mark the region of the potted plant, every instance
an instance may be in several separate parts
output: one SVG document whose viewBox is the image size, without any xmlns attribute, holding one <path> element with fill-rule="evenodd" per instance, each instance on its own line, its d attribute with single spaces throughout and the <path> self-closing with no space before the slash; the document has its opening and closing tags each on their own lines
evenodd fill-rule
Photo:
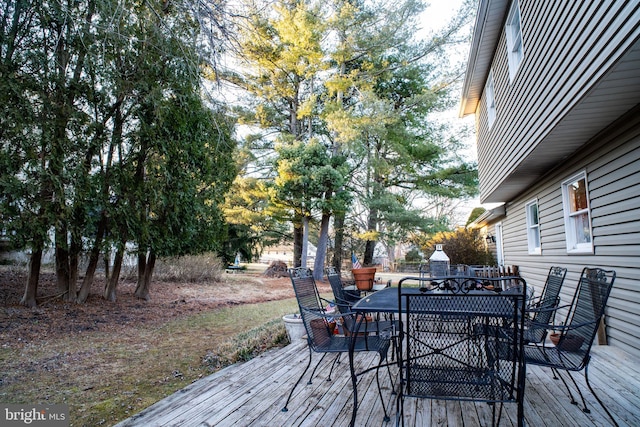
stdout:
<svg viewBox="0 0 640 427">
<path fill-rule="evenodd" d="M 369 291 L 373 288 L 374 278 L 375 280 L 376 267 L 361 267 L 363 268 L 353 269 L 352 272 L 357 289 L 365 291 Z"/>
<path fill-rule="evenodd" d="M 376 267 L 362 267 L 360 263 L 354 254 L 352 254 L 352 272 L 357 289 L 364 291 L 369 291 L 373 288 L 373 284 L 375 279 Z"/>
<path fill-rule="evenodd" d="M 303 323 L 302 318 L 299 314 L 295 313 L 296 314 L 288 314 L 283 316 L 283 319 L 285 326 L 286 331 L 289 338 L 290 342 L 294 343 L 299 339 L 305 338 L 306 332 L 305 327 Z"/>
</svg>

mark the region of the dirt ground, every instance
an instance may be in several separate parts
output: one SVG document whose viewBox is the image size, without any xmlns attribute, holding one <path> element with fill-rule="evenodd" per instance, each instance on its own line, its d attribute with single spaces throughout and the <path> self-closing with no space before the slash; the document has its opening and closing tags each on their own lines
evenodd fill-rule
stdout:
<svg viewBox="0 0 640 427">
<path fill-rule="evenodd" d="M 54 273 L 42 273 L 38 289 L 38 308 L 31 309 L 21 306 L 19 302 L 24 292 L 26 272 L 0 266 L 0 342 L 4 346 L 18 347 L 44 338 L 55 339 L 57 335 L 97 331 L 119 333 L 128 327 L 139 327 L 148 324 L 159 325 L 178 318 L 221 307 L 293 298 L 294 294 L 289 278 L 265 278 L 258 274 L 224 274 L 222 282 L 210 283 L 181 283 L 152 281 L 151 301 L 138 300 L 134 295 L 135 282 L 127 280 L 118 284 L 117 301 L 113 303 L 104 300 L 101 295 L 105 282 L 104 277 L 97 277 L 86 304 L 69 303 L 51 296 L 56 294 Z M 330 290 L 328 284 L 319 282 L 321 293 Z"/>
<path fill-rule="evenodd" d="M 293 304 L 294 293 L 289 278 L 263 278 L 259 269 L 235 274 L 223 273 L 221 281 L 208 283 L 185 283 L 152 281 L 149 302 L 134 297 L 135 281 L 121 281 L 117 287 L 117 302 L 108 302 L 101 297 L 106 279 L 97 276 L 86 304 L 67 303 L 56 297 L 55 275 L 51 272 L 42 273 L 38 289 L 38 307 L 32 309 L 19 305 L 26 279 L 26 271 L 7 266 L 0 267 L 0 401 L 10 403 L 50 402 L 69 405 L 71 426 L 113 425 L 234 360 L 235 352 L 258 352 L 269 347 L 268 342 L 258 341 L 253 348 L 253 341 L 237 343 L 233 334 L 238 324 L 251 325 L 253 317 L 265 319 L 264 309 L 258 308 L 254 314 L 237 319 L 222 309 L 257 303 L 291 300 L 285 304 Z M 330 292 L 328 283 L 318 282 L 321 293 Z M 212 323 L 213 317 L 223 323 Z"/>
</svg>

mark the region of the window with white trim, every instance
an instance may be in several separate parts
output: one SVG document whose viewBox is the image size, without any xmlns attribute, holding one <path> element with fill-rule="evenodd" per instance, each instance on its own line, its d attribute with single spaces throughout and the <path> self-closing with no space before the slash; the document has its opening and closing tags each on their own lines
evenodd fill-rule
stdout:
<svg viewBox="0 0 640 427">
<path fill-rule="evenodd" d="M 485 94 L 487 107 L 488 123 L 490 129 L 495 121 L 496 116 L 495 89 L 493 74 L 490 70 L 485 89 Z"/>
<path fill-rule="evenodd" d="M 587 187 L 586 172 L 583 171 L 562 183 L 563 204 L 565 225 L 567 253 L 593 253 L 593 248 L 591 222 L 588 191 Z"/>
<path fill-rule="evenodd" d="M 534 200 L 526 205 L 527 238 L 528 244 L 528 254 L 541 254 L 540 226 L 539 221 L 538 201 Z"/>
<path fill-rule="evenodd" d="M 508 16 L 505 29 L 506 35 L 509 70 L 510 82 L 513 82 L 514 78 L 523 59 L 524 55 L 524 50 L 521 26 L 520 12 L 519 10 L 518 1 L 514 1 L 511 6 Z"/>
</svg>

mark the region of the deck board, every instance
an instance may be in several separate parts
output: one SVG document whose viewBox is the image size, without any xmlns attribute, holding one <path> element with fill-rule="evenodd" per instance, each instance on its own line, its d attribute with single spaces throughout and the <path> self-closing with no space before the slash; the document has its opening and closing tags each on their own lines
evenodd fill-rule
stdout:
<svg viewBox="0 0 640 427">
<path fill-rule="evenodd" d="M 250 361 L 228 367 L 196 382 L 118 424 L 117 427 L 184 426 L 330 426 L 341 427 L 349 424 L 352 405 L 352 390 L 346 354 L 335 368 L 330 382 L 326 380 L 333 359 L 331 355 L 322 362 L 311 385 L 307 385 L 308 377 L 303 379 L 290 400 L 288 413 L 281 411 L 289 391 L 305 367 L 308 359 L 308 351 L 304 341 L 283 348 L 269 351 Z M 613 424 L 585 386 L 583 372 L 574 375 L 585 396 L 592 413 L 583 413 L 580 400 L 578 406 L 571 404 L 560 380 L 554 380 L 550 370 L 528 365 L 524 407 L 526 424 L 532 426 L 607 426 Z M 594 346 L 589 371 L 591 384 L 612 413 L 620 426 L 640 426 L 640 358 L 609 346 Z M 492 407 L 485 403 L 432 400 L 408 398 L 405 402 L 404 421 L 407 426 L 439 425 L 472 427 L 491 425 Z M 373 371 L 361 376 L 358 384 L 359 404 L 357 426 L 391 426 L 395 424 L 396 404 L 391 382 L 385 370 L 381 370 L 380 375 L 385 405 L 392 421 L 385 423 Z M 501 426 L 516 426 L 516 404 L 504 404 Z M 376 365 L 378 359 L 376 353 L 356 355 L 356 368 L 361 369 Z M 318 355 L 314 355 L 314 364 L 321 359 Z"/>
</svg>

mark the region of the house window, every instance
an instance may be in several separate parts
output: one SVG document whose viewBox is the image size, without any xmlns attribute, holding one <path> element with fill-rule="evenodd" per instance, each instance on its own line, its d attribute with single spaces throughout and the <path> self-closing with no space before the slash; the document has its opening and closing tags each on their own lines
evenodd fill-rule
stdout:
<svg viewBox="0 0 640 427">
<path fill-rule="evenodd" d="M 593 253 L 593 249 L 591 223 L 588 192 L 587 188 L 586 173 L 581 171 L 581 173 L 569 179 L 562 184 L 563 203 L 565 224 L 567 252 L 571 253 Z"/>
<path fill-rule="evenodd" d="M 531 202 L 526 205 L 527 236 L 528 246 L 528 254 L 541 254 L 540 229 L 539 224 L 538 203 L 537 200 Z"/>
<path fill-rule="evenodd" d="M 491 128 L 495 120 L 496 116 L 495 89 L 493 74 L 491 70 L 488 77 L 485 90 L 486 102 L 487 106 L 488 122 L 489 128 Z"/>
<path fill-rule="evenodd" d="M 520 13 L 519 9 L 518 2 L 514 1 L 511 6 L 507 20 L 506 27 L 506 33 L 508 56 L 510 82 L 513 82 L 515 75 L 524 56 L 524 51 L 521 27 Z"/>
</svg>

